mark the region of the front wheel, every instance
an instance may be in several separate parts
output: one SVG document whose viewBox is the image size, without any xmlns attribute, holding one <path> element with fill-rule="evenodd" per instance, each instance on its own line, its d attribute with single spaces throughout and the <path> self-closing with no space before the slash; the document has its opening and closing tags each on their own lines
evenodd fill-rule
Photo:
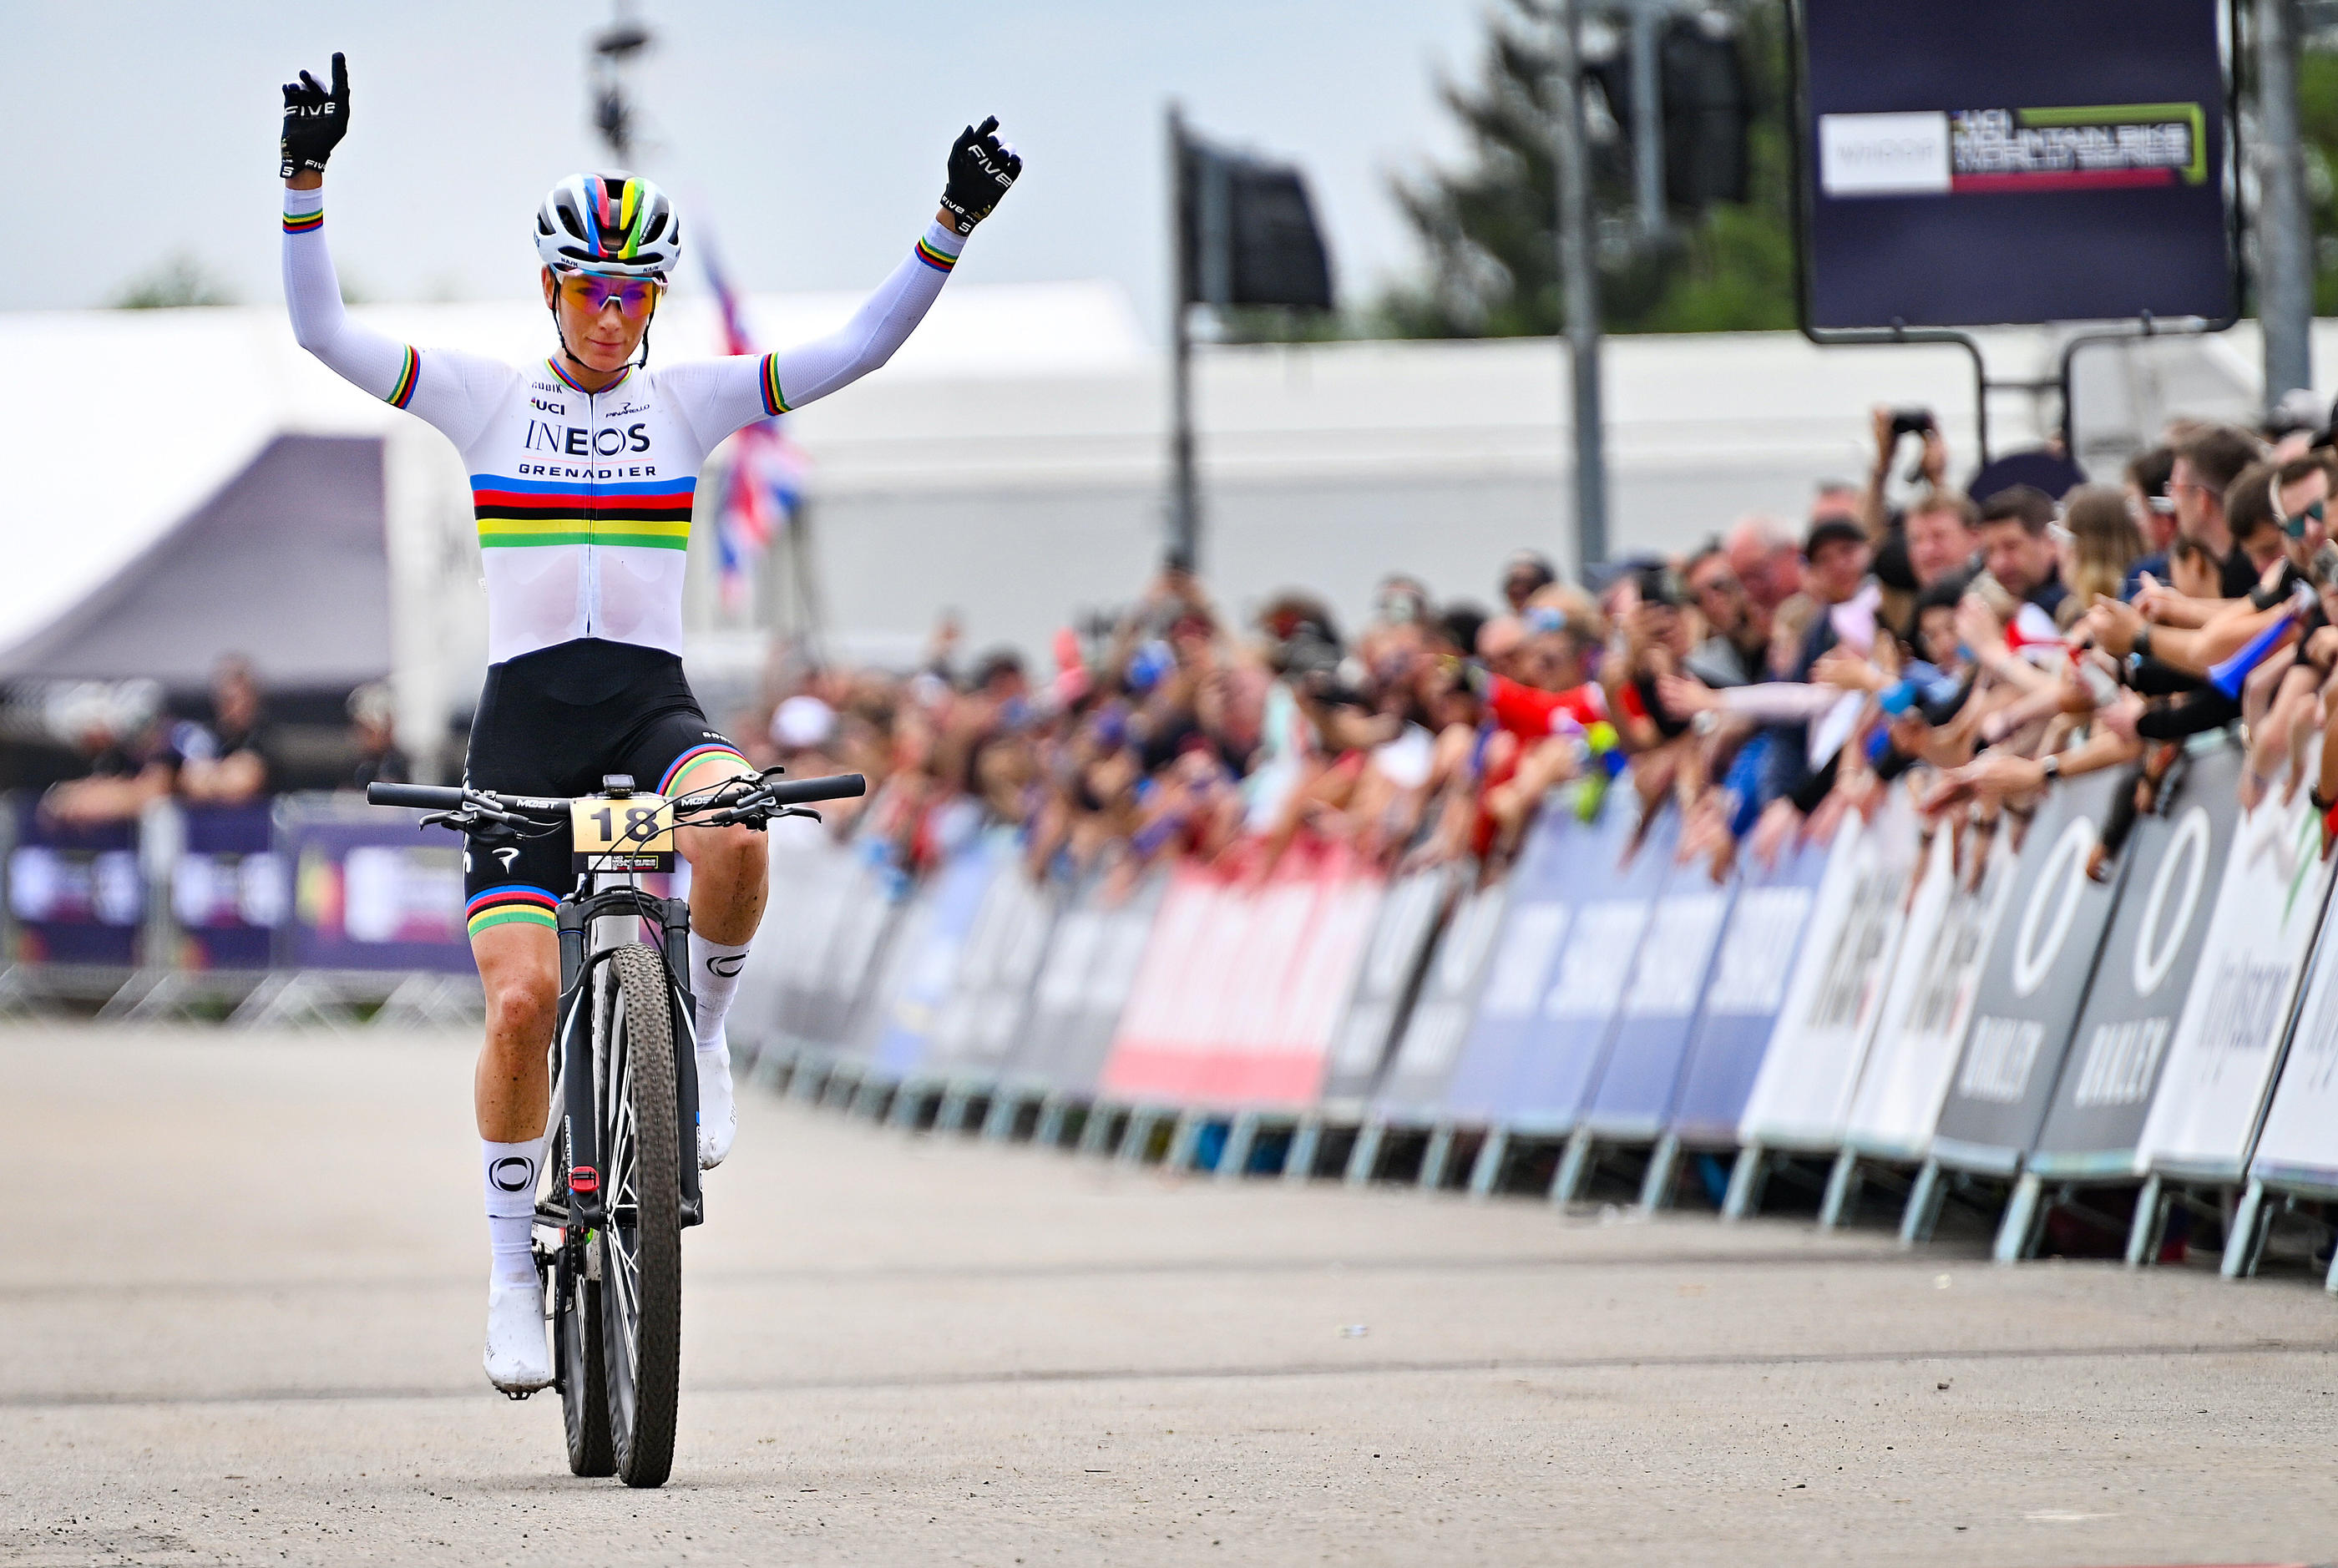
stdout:
<svg viewBox="0 0 2338 1568">
<path fill-rule="evenodd" d="M 670 1475 L 678 1406 L 681 1215 L 676 1061 L 669 977 L 657 954 L 639 944 L 619 947 L 597 971 L 594 1018 L 594 1067 L 604 1122 L 601 1142 L 605 1224 L 601 1235 L 600 1318 L 604 1339 L 608 1416 L 616 1475 L 630 1486 L 660 1486 Z"/>
</svg>

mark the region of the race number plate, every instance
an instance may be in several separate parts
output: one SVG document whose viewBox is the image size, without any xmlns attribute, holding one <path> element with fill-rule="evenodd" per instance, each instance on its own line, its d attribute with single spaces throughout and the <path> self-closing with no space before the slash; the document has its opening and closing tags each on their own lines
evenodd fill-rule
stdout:
<svg viewBox="0 0 2338 1568">
<path fill-rule="evenodd" d="M 573 867 L 576 871 L 641 872 L 671 872 L 675 867 L 675 843 L 672 815 L 663 798 L 650 793 L 617 799 L 585 797 L 572 800 Z"/>
</svg>

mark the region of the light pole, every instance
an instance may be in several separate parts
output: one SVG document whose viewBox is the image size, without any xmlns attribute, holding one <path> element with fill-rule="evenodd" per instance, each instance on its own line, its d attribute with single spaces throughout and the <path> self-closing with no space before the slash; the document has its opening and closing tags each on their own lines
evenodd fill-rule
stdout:
<svg viewBox="0 0 2338 1568">
<path fill-rule="evenodd" d="M 2312 387 L 2313 239 L 2307 208 L 2304 151 L 2300 138 L 2298 107 L 2300 18 L 2298 0 L 2256 0 L 2254 11 L 2256 36 L 2259 134 L 2253 151 L 2259 178 L 2260 207 L 2257 222 L 2258 311 L 2262 329 L 2264 405 L 2268 412 L 2289 390 Z"/>
<path fill-rule="evenodd" d="M 1600 364 L 1601 333 L 1581 85 L 1580 0 L 1554 0 L 1554 150 L 1557 177 L 1557 221 L 1558 262 L 1571 368 L 1577 573 L 1607 556 L 1606 494 Z"/>
</svg>

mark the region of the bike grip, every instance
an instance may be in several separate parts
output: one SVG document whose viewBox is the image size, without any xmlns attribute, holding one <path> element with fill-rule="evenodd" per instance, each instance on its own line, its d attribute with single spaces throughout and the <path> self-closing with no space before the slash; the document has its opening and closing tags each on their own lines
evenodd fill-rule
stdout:
<svg viewBox="0 0 2338 1568">
<path fill-rule="evenodd" d="M 459 788 L 378 782 L 367 785 L 366 799 L 369 804 L 433 809 L 457 809 L 463 805 L 463 791 Z"/>
<path fill-rule="evenodd" d="M 865 776 L 856 773 L 783 782 L 769 788 L 768 799 L 774 805 L 788 806 L 862 796 L 868 791 Z"/>
</svg>

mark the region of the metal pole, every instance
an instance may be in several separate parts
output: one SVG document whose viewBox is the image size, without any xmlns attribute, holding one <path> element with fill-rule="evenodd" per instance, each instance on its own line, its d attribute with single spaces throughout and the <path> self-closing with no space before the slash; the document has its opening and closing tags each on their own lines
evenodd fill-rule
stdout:
<svg viewBox="0 0 2338 1568">
<path fill-rule="evenodd" d="M 1647 237 L 1658 236 L 1665 230 L 1666 217 L 1657 24 L 1664 0 L 1633 0 L 1631 26 L 1633 136 L 1637 212 L 1640 230 Z"/>
<path fill-rule="evenodd" d="M 1168 524 L 1168 556 L 1191 570 L 1198 570 L 1199 511 L 1195 475 L 1192 407 L 1189 304 L 1193 292 L 1191 237 L 1185 232 L 1190 207 L 1184 132 L 1180 107 L 1173 102 L 1166 112 L 1170 164 L 1171 318 L 1173 376 L 1172 480 Z"/>
<path fill-rule="evenodd" d="M 1577 571 L 1607 556 L 1606 477 L 1600 367 L 1600 323 L 1580 79 L 1579 0 L 1555 0 L 1554 150 L 1557 168 L 1558 259 L 1572 377 Z"/>
<path fill-rule="evenodd" d="M 2263 335 L 2264 398 L 2268 411 L 2288 390 L 2312 387 L 2313 239 L 2306 196 L 2304 152 L 2300 136 L 2297 96 L 2300 38 L 2298 0 L 2255 0 L 2259 132 L 2253 150 L 2258 165 L 2260 201 L 2257 221 L 2258 310 Z"/>
</svg>

